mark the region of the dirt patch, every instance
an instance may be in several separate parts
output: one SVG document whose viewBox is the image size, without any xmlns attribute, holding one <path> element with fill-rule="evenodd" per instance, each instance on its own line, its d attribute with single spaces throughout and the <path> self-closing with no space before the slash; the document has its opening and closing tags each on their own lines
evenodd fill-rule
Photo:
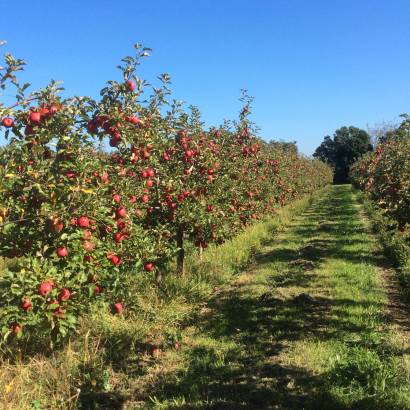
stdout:
<svg viewBox="0 0 410 410">
<path fill-rule="evenodd" d="M 407 302 L 402 288 L 396 273 L 393 269 L 380 268 L 380 278 L 387 297 L 386 309 L 390 320 L 397 330 L 399 332 L 407 339 L 406 341 L 407 345 L 410 345 L 410 308 Z"/>
<path fill-rule="evenodd" d="M 301 259 L 296 259 L 292 261 L 289 262 L 289 266 L 292 267 L 299 267 L 305 270 L 310 270 L 314 269 L 315 265 L 315 264 L 312 260 L 299 258 Z"/>
</svg>

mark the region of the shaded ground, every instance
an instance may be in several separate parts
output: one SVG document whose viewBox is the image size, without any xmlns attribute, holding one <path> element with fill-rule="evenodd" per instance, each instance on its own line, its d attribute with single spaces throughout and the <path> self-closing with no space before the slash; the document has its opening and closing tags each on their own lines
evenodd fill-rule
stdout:
<svg viewBox="0 0 410 410">
<path fill-rule="evenodd" d="M 369 236 L 350 186 L 335 186 L 332 192 L 294 220 L 286 231 L 276 235 L 260 254 L 256 256 L 253 267 L 239 276 L 232 284 L 216 294 L 210 303 L 184 331 L 181 350 L 164 355 L 156 367 L 150 369 L 144 377 L 150 380 L 149 397 L 135 389 L 133 405 L 130 401 L 127 408 L 212 409 L 400 409 L 410 408 L 409 376 L 409 350 L 403 339 L 397 341 L 397 330 L 392 324 L 392 320 L 399 322 L 400 318 L 395 309 L 403 313 L 403 306 L 398 306 L 394 294 L 398 287 L 385 275 L 384 283 L 379 277 L 384 260 L 373 251 L 374 239 Z M 386 299 L 381 283 L 387 284 L 390 303 Z M 398 326 L 404 329 L 408 322 L 402 321 Z M 387 304 L 391 315 L 385 315 Z"/>
<path fill-rule="evenodd" d="M 397 326 L 397 330 L 406 338 L 408 343 L 410 339 L 410 311 L 408 301 L 403 294 L 402 290 L 400 288 L 400 284 L 398 279 L 395 275 L 395 273 L 392 269 L 384 268 L 382 274 L 383 286 L 386 292 L 388 300 L 387 309 L 392 322 Z"/>
</svg>

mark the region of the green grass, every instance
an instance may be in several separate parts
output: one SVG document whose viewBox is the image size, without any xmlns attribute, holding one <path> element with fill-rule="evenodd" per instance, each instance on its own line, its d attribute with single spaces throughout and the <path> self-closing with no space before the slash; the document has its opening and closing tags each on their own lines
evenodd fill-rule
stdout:
<svg viewBox="0 0 410 410">
<path fill-rule="evenodd" d="M 385 312 L 385 296 L 378 278 L 381 257 L 375 253 L 374 240 L 369 234 L 350 186 L 337 186 L 328 194 L 291 222 L 286 231 L 266 242 L 262 250 L 256 255 L 253 266 L 213 297 L 211 303 L 193 319 L 182 335 L 182 350 L 165 356 L 159 361 L 164 373 L 150 379 L 151 369 L 144 377 L 150 380 L 145 388 L 149 397 L 140 397 L 142 404 L 135 404 L 134 408 L 174 409 L 178 408 L 249 409 L 410 409 L 409 358 L 408 348 L 398 343 Z"/>
</svg>

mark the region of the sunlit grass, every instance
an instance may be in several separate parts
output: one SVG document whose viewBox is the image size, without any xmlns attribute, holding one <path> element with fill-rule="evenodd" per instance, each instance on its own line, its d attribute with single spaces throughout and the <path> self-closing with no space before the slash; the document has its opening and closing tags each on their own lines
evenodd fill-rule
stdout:
<svg viewBox="0 0 410 410">
<path fill-rule="evenodd" d="M 398 341 L 385 314 L 385 295 L 378 279 L 378 260 L 374 253 L 374 240 L 365 228 L 350 187 L 333 187 L 332 192 L 290 223 L 289 228 L 264 246 L 256 257 L 253 269 L 248 269 L 227 287 L 219 298 L 215 298 L 208 311 L 200 316 L 191 330 L 192 335 L 186 340 L 187 350 L 181 354 L 184 365 L 165 378 L 157 380 L 152 389 L 154 399 L 146 406 L 150 408 L 230 408 L 261 408 L 358 409 L 410 409 L 409 355 L 404 345 Z M 224 356 L 223 366 L 198 366 L 204 361 L 217 362 L 218 354 Z M 198 343 L 204 334 L 212 336 L 214 341 L 198 350 Z"/>
</svg>

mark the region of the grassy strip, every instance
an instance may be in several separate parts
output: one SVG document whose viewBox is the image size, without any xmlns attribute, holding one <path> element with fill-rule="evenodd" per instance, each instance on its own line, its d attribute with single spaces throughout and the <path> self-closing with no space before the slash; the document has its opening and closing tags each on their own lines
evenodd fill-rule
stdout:
<svg viewBox="0 0 410 410">
<path fill-rule="evenodd" d="M 359 191 L 356 194 L 358 199 L 363 205 L 365 211 L 371 222 L 372 228 L 380 240 L 383 249 L 386 256 L 395 267 L 399 275 L 400 280 L 406 291 L 408 294 L 410 290 L 410 232 L 403 233 L 398 230 L 396 222 L 385 216 L 375 203 L 368 198 L 363 192 Z"/>
<path fill-rule="evenodd" d="M 147 383 L 147 369 L 155 369 L 159 357 L 163 352 L 177 347 L 181 340 L 183 330 L 219 286 L 246 267 L 269 239 L 295 216 L 308 207 L 314 199 L 321 196 L 324 192 L 318 192 L 279 210 L 275 216 L 251 227 L 239 236 L 219 247 L 209 247 L 200 263 L 194 255 L 187 260 L 188 273 L 183 277 L 166 277 L 160 289 L 156 288 L 148 278 L 142 277 L 137 281 L 125 284 L 134 295 L 134 311 L 138 312 L 125 318 L 108 314 L 106 305 L 96 306 L 92 313 L 83 318 L 79 332 L 62 352 L 46 356 L 39 351 L 34 357 L 26 359 L 23 352 L 13 352 L 13 360 L 4 360 L 0 365 L 0 390 L 4 393 L 1 400 L 11 409 L 36 409 L 47 408 L 72 409 L 81 407 L 88 408 L 100 408 L 98 403 L 104 403 L 105 408 L 118 408 L 124 400 L 128 400 L 132 391 L 143 392 Z M 30 346 L 28 350 L 36 352 L 36 346 Z M 149 378 L 154 380 L 156 376 L 150 372 Z"/>
<path fill-rule="evenodd" d="M 167 351 L 156 365 L 147 368 L 141 379 L 145 384 L 135 387 L 134 408 L 171 409 L 260 409 L 271 408 L 294 409 L 410 409 L 410 359 L 408 351 L 391 328 L 384 311 L 385 296 L 378 279 L 379 260 L 374 253 L 374 238 L 368 236 L 350 186 L 338 186 L 291 222 L 290 226 L 273 240 L 265 242 L 251 269 L 246 270 L 220 292 L 183 332 L 183 348 L 179 351 Z"/>
</svg>

